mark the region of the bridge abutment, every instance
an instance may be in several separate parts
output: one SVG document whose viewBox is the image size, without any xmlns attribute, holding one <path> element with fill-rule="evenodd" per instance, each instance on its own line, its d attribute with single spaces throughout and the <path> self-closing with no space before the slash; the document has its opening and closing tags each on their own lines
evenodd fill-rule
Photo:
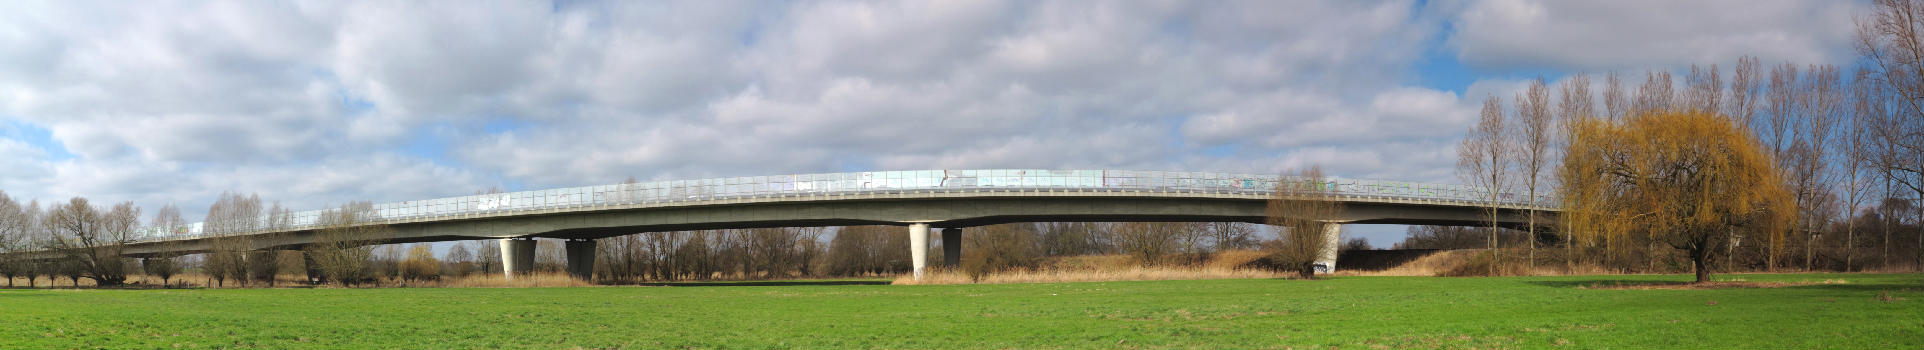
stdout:
<svg viewBox="0 0 1924 350">
<path fill-rule="evenodd" d="M 949 268 L 955 268 L 959 266 L 961 254 L 961 234 L 962 229 L 958 228 L 945 228 L 941 230 L 944 256 L 943 266 Z"/>
<path fill-rule="evenodd" d="M 504 276 L 512 281 L 518 275 L 524 275 L 533 270 L 536 242 L 531 238 L 510 238 L 500 240 L 501 256 Z"/>
<path fill-rule="evenodd" d="M 913 276 L 914 280 L 922 280 L 924 276 L 927 264 L 927 259 L 929 244 L 928 245 L 930 225 L 926 223 L 910 223 L 909 228 L 911 257 Z"/>
<path fill-rule="evenodd" d="M 593 276 L 597 242 L 593 240 L 580 239 L 576 240 L 572 239 L 565 242 L 565 248 L 568 273 L 573 277 L 585 280 L 591 280 Z"/>
</svg>

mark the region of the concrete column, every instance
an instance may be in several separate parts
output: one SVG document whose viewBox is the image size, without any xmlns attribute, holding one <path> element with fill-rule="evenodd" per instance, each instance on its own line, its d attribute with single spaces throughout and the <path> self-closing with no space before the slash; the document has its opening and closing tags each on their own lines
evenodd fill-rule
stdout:
<svg viewBox="0 0 1924 350">
<path fill-rule="evenodd" d="M 593 276 L 597 242 L 593 240 L 569 240 L 565 242 L 567 268 L 570 275 L 578 279 L 591 280 Z"/>
<path fill-rule="evenodd" d="M 913 278 L 920 281 L 923 277 L 926 269 L 927 263 L 929 232 L 930 228 L 928 224 L 924 223 L 913 223 L 909 225 L 911 257 L 913 270 Z"/>
<path fill-rule="evenodd" d="M 1319 271 L 1319 273 L 1333 273 L 1336 269 L 1336 263 L 1338 252 L 1341 242 L 1341 223 L 1328 223 L 1325 227 L 1324 233 L 1325 243 L 1318 255 L 1316 262 L 1327 268 L 1323 271 Z"/>
<path fill-rule="evenodd" d="M 320 266 L 311 253 L 303 251 L 301 254 L 303 258 L 304 269 L 309 283 L 313 285 L 319 285 L 325 283 L 325 277 L 323 271 L 321 271 Z"/>
<path fill-rule="evenodd" d="M 500 240 L 501 256 L 504 275 L 507 279 L 514 279 L 516 275 L 523 275 L 533 270 L 536 242 L 531 238 L 511 238 Z"/>
<path fill-rule="evenodd" d="M 941 232 L 944 251 L 944 267 L 954 268 L 959 266 L 961 254 L 961 228 L 944 228 Z"/>
</svg>

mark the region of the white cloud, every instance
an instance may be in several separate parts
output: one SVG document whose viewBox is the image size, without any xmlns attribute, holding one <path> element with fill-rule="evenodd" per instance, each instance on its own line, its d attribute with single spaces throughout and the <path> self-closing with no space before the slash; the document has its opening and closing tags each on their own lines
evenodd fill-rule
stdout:
<svg viewBox="0 0 1924 350">
<path fill-rule="evenodd" d="M 0 119 L 41 126 L 77 157 L 55 161 L 35 145 L 0 136 L 0 187 L 33 199 L 84 195 L 151 206 L 177 202 L 192 216 L 222 190 L 252 191 L 305 210 L 352 200 L 402 200 L 454 195 L 505 182 L 540 187 L 611 183 L 629 176 L 654 179 L 879 169 L 980 168 L 1119 168 L 1277 173 L 1314 164 L 1346 177 L 1453 182 L 1454 145 L 1486 93 L 1508 98 L 1521 84 L 1505 79 L 1480 80 L 1466 88 L 1412 86 L 1412 67 L 1433 49 L 1453 48 L 1468 65 L 1565 69 L 1726 62 L 1737 53 L 1813 62 L 1837 57 L 1836 23 L 1852 4 L 1745 2 L 1742 13 L 1695 15 L 1686 3 L 1655 14 L 1620 9 L 1616 3 L 1219 2 L 963 1 L 697 1 L 652 2 L 185 2 L 16 4 L 0 16 Z"/>
<path fill-rule="evenodd" d="M 1766 61 L 1788 61 L 1806 63 L 1840 63 L 1850 56 L 1849 38 L 1853 32 L 1852 15 L 1861 11 L 1860 1 L 1756 0 L 1684 1 L 1641 0 L 1627 1 L 1562 1 L 1490 0 L 1465 3 L 1448 41 L 1458 50 L 1458 59 L 1467 64 L 1488 68 L 1540 68 L 1586 70 L 1629 69 L 1697 63 L 1734 63 L 1739 56 L 1754 55 Z"/>
</svg>

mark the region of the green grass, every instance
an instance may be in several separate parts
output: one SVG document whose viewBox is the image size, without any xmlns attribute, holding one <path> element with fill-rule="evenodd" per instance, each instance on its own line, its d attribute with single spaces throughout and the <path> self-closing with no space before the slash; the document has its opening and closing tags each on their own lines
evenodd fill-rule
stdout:
<svg viewBox="0 0 1924 350">
<path fill-rule="evenodd" d="M 434 348 L 886 347 L 890 348 L 1127 347 L 1464 347 L 1536 348 L 1566 345 L 1577 347 L 1772 347 L 1924 347 L 1924 281 L 1917 275 L 1812 275 L 1719 275 L 1753 281 L 1816 281 L 1841 278 L 1849 283 L 1765 289 L 1683 290 L 1596 290 L 1576 286 L 1621 281 L 1685 281 L 1689 276 L 1588 276 L 1497 278 L 1347 277 L 1320 281 L 1236 280 L 932 286 L 830 285 L 619 287 L 504 289 L 73 290 L 0 290 L 0 347 L 106 347 L 115 348 L 240 347 L 289 348 L 363 346 Z M 1900 300 L 1878 301 L 1884 290 Z"/>
</svg>

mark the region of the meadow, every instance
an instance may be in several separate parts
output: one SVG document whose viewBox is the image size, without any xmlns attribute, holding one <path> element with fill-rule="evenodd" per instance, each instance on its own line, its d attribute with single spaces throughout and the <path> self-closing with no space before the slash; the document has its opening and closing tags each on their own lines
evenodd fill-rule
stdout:
<svg viewBox="0 0 1924 350">
<path fill-rule="evenodd" d="M 1718 279 L 1766 283 L 1812 283 L 1778 288 L 1681 289 L 1618 289 L 1613 286 L 1682 283 L 1687 275 L 1616 275 L 1470 278 L 1345 276 L 1323 280 L 1253 279 L 1011 284 L 883 285 L 887 280 L 852 280 L 666 284 L 662 286 L 537 288 L 223 289 L 128 290 L 0 289 L 0 348 L 318 348 L 370 346 L 440 348 L 767 348 L 771 347 L 1002 348 L 1139 348 L 1476 347 L 1480 348 L 1605 347 L 1924 347 L 1924 279 L 1915 274 L 1731 274 Z"/>
</svg>

